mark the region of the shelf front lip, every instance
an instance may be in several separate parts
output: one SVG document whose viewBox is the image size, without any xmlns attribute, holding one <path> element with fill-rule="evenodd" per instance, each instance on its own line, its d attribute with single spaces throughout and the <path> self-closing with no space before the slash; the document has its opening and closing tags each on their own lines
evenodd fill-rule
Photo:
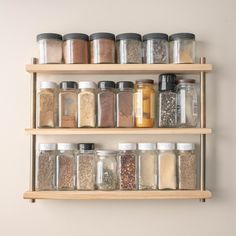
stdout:
<svg viewBox="0 0 236 236">
<path fill-rule="evenodd" d="M 26 67 L 26 71 L 30 73 L 58 74 L 151 74 L 166 73 L 170 72 L 175 73 L 193 73 L 208 72 L 212 71 L 212 64 L 27 64 Z"/>
<path fill-rule="evenodd" d="M 208 199 L 212 197 L 212 193 L 207 190 L 203 191 L 197 190 L 182 190 L 176 191 L 28 191 L 23 194 L 24 199 L 37 199 L 72 200 L 153 200 L 157 199 L 164 200 L 171 200 L 177 199 L 175 200 L 188 199 Z"/>
</svg>

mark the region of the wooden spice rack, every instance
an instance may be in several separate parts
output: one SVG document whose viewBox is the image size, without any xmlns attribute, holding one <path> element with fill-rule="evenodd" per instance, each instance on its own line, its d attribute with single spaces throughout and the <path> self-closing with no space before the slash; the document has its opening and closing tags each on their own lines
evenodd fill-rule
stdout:
<svg viewBox="0 0 236 236">
<path fill-rule="evenodd" d="M 211 192 L 207 190 L 205 185 L 206 179 L 206 135 L 212 133 L 211 129 L 206 127 L 206 72 L 212 71 L 212 64 L 205 64 L 205 58 L 201 58 L 201 64 L 88 64 L 84 65 L 78 64 L 37 64 L 35 57 L 32 64 L 26 66 L 26 71 L 30 73 L 32 77 L 31 82 L 31 128 L 25 129 L 25 133 L 30 134 L 31 140 L 31 155 L 30 178 L 30 190 L 24 193 L 24 199 L 30 199 L 33 203 L 36 199 L 81 200 L 85 199 L 89 200 L 98 199 L 109 200 L 134 199 L 132 200 L 145 199 L 199 199 L 203 202 L 207 199 L 212 197 Z M 153 191 L 35 191 L 36 138 L 36 135 L 181 135 L 200 135 L 200 190 L 193 190 Z M 200 74 L 200 103 L 201 107 L 200 118 L 200 128 L 88 128 L 82 128 L 68 129 L 62 128 L 42 129 L 36 128 L 36 102 L 37 80 L 37 73 L 48 74 L 136 74 L 157 74 L 161 73 L 192 74 Z"/>
</svg>

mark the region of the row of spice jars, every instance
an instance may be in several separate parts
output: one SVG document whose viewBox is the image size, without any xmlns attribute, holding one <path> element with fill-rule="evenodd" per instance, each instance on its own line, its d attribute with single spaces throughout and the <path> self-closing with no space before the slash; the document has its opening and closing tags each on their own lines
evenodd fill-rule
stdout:
<svg viewBox="0 0 236 236">
<path fill-rule="evenodd" d="M 100 150 L 94 151 L 94 143 L 86 143 L 77 145 L 69 143 L 60 143 L 58 144 L 40 144 L 39 149 L 39 153 L 37 157 L 37 168 L 36 173 L 37 177 L 36 190 L 43 190 L 119 190 L 157 190 L 172 189 L 189 190 L 197 188 L 197 176 L 196 172 L 197 166 L 197 162 L 195 152 L 195 145 L 192 143 L 177 143 L 177 151 L 176 153 L 174 143 L 157 143 L 157 147 L 155 143 L 139 143 L 136 151 L 136 143 L 119 143 L 119 151 L 111 150 Z"/>
<path fill-rule="evenodd" d="M 63 36 L 59 34 L 49 33 L 45 33 L 37 35 L 37 39 L 39 46 L 39 63 L 42 64 L 53 63 L 80 64 L 88 64 L 89 62 L 93 64 L 110 64 L 114 63 L 125 64 L 139 64 L 143 63 L 150 64 L 181 63 L 195 63 L 195 35 L 191 33 L 179 33 L 168 36 L 167 34 L 159 33 L 152 33 L 142 36 L 136 33 L 126 33 L 115 36 L 114 34 L 102 32 L 100 33 L 95 33 L 89 36 L 81 33 L 75 33 L 67 34 Z"/>
</svg>

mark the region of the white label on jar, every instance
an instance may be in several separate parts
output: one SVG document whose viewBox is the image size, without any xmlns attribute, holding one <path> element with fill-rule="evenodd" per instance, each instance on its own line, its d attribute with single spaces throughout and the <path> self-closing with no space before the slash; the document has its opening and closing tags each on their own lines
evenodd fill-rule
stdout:
<svg viewBox="0 0 236 236">
<path fill-rule="evenodd" d="M 198 103 L 196 98 L 194 99 L 193 100 L 193 116 L 198 116 Z"/>
<path fill-rule="evenodd" d="M 180 103 L 180 120 L 182 124 L 185 124 L 186 122 L 186 91 L 182 89 L 181 91 L 180 89 L 180 99 L 179 97 Z"/>
<path fill-rule="evenodd" d="M 100 161 L 98 162 L 97 163 L 97 175 L 95 176 L 97 176 L 96 180 L 97 184 L 102 184 L 103 182 L 103 163 L 104 162 Z"/>
<path fill-rule="evenodd" d="M 134 102 L 135 108 L 135 116 L 138 118 L 142 118 L 143 114 L 143 98 L 141 90 L 140 92 L 136 92 L 134 95 L 135 97 L 134 101 L 135 99 L 135 104 Z"/>
</svg>

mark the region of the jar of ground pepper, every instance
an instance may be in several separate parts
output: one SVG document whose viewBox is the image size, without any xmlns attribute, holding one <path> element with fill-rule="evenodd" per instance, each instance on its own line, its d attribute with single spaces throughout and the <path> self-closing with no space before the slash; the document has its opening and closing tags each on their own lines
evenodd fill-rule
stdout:
<svg viewBox="0 0 236 236">
<path fill-rule="evenodd" d="M 80 33 L 71 33 L 63 36 L 63 48 L 64 62 L 67 64 L 88 64 L 89 62 L 89 39 L 88 35 Z"/>
<path fill-rule="evenodd" d="M 106 33 L 102 32 L 100 33 L 95 33 L 91 35 L 90 36 L 90 60 L 91 64 L 110 64 L 115 63 L 115 35 L 111 33 Z"/>
</svg>

